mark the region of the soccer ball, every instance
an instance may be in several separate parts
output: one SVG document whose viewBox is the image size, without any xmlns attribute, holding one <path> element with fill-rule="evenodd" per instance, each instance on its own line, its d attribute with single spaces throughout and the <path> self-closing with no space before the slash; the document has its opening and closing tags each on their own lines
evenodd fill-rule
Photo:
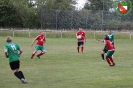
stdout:
<svg viewBox="0 0 133 88">
<path fill-rule="evenodd" d="M 81 37 L 83 36 L 79 35 L 78 34 L 77 39 L 81 39 Z"/>
</svg>

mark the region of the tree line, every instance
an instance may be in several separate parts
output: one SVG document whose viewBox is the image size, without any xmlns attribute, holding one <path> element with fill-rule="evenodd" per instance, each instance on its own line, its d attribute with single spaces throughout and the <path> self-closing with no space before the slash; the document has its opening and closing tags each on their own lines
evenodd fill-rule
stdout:
<svg viewBox="0 0 133 88">
<path fill-rule="evenodd" d="M 0 0 L 0 27 L 5 28 L 41 28 L 41 15 L 42 17 L 41 11 L 44 10 L 53 10 L 70 11 L 74 11 L 81 12 L 85 10 L 100 11 L 106 11 L 104 12 L 106 13 L 107 10 L 108 12 L 110 8 L 113 8 L 113 0 L 87 0 L 87 1 L 84 6 L 85 7 L 80 10 L 81 11 L 77 11 L 76 8 L 77 0 Z M 92 16 L 94 17 L 89 16 L 88 19 L 90 23 L 88 25 L 91 23 L 95 24 L 90 26 L 92 26 L 97 27 L 95 26 L 96 24 L 98 28 L 99 26 L 98 21 L 100 18 L 100 17 L 99 13 L 95 12 L 93 13 L 96 14 Z M 131 22 L 131 21 L 133 18 L 129 17 L 126 18 L 122 17 L 118 17 L 118 20 L 119 24 L 123 24 L 132 25 Z M 86 19 L 85 17 L 81 15 L 81 16 L 75 13 L 75 18 L 79 18 L 81 19 L 77 20 L 72 21 L 76 23 L 75 26 L 79 26 L 83 24 L 78 25 L 78 23 L 79 20 Z M 112 18 L 113 20 L 110 21 L 110 19 L 108 20 L 106 19 L 105 25 L 104 24 L 105 28 L 107 24 L 106 23 L 113 24 L 114 20 L 115 22 L 115 17 L 114 19 Z M 58 20 L 61 21 L 59 25 L 62 23 L 67 21 L 66 17 L 62 17 L 62 18 Z M 50 15 L 48 15 L 44 14 L 47 16 L 46 18 L 52 22 L 54 20 L 50 19 Z M 69 17 L 71 15 L 67 13 L 63 13 L 64 15 L 68 14 Z M 114 14 L 116 13 L 108 13 L 107 15 Z M 128 18 L 128 21 L 124 21 L 127 20 Z M 60 27 L 63 28 L 63 26 Z M 120 25 L 119 27 L 121 27 Z M 60 14 L 59 15 L 60 17 Z M 108 16 L 107 17 L 108 19 Z M 92 18 L 89 18 L 90 17 Z"/>
<path fill-rule="evenodd" d="M 0 27 L 13 27 L 17 28 L 15 27 L 28 28 L 40 28 L 40 13 L 42 9 L 47 10 L 52 10 L 50 9 L 54 10 L 58 9 L 63 10 L 74 10 L 75 8 L 76 1 L 72 0 L 33 0 L 35 1 L 31 0 L 27 1 L 29 0 L 0 0 Z"/>
</svg>

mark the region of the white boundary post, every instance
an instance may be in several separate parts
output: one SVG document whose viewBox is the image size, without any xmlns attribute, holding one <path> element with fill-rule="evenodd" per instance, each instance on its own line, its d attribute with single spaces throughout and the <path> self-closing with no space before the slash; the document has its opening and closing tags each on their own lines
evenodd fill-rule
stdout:
<svg viewBox="0 0 133 88">
<path fill-rule="evenodd" d="M 45 38 L 46 36 L 46 29 L 44 35 L 45 33 Z"/>
<path fill-rule="evenodd" d="M 14 36 L 14 28 L 13 30 L 13 38 Z"/>
<path fill-rule="evenodd" d="M 96 32 L 94 29 L 94 40 L 96 38 L 95 36 L 95 32 Z"/>
<path fill-rule="evenodd" d="M 132 38 L 132 32 L 130 32 L 130 41 Z"/>
<path fill-rule="evenodd" d="M 30 36 L 30 28 L 28 32 L 29 32 L 28 35 L 29 33 L 29 38 Z"/>
<path fill-rule="evenodd" d="M 62 37 L 62 33 L 63 31 L 61 29 L 61 39 Z"/>
</svg>

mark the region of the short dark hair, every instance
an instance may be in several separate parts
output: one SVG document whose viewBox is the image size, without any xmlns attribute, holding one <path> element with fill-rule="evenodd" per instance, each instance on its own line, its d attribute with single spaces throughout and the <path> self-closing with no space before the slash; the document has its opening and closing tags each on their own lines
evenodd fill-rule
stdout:
<svg viewBox="0 0 133 88">
<path fill-rule="evenodd" d="M 12 37 L 11 36 L 7 36 L 6 38 L 6 42 L 9 42 L 7 43 L 12 42 Z"/>
<path fill-rule="evenodd" d="M 105 40 L 109 40 L 109 36 L 107 35 L 105 35 Z"/>
</svg>

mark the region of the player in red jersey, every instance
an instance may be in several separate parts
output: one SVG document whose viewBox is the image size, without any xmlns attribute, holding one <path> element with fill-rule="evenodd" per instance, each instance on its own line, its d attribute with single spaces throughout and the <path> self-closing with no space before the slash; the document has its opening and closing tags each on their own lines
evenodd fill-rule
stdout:
<svg viewBox="0 0 133 88">
<path fill-rule="evenodd" d="M 81 47 L 81 51 L 83 54 L 84 48 L 84 42 L 86 42 L 85 32 L 81 29 L 83 28 L 79 28 L 79 30 L 76 34 L 77 40 L 77 46 L 78 44 L 77 48 L 78 54 L 79 52 L 80 47 Z"/>
<path fill-rule="evenodd" d="M 110 41 L 114 44 L 114 35 L 110 29 L 109 32 L 108 36 Z M 104 48 L 101 53 L 102 61 L 106 60 L 104 58 L 104 54 L 107 53 L 108 49 L 107 51 L 107 48 Z M 104 43 L 104 40 L 96 39 L 97 40 L 103 43 Z M 113 57 L 113 56 L 112 55 L 112 57 Z"/>
<path fill-rule="evenodd" d="M 44 31 L 40 31 L 40 35 L 39 35 L 35 38 L 31 44 L 32 47 L 34 43 L 37 39 L 37 45 L 36 43 L 35 51 L 32 53 L 31 58 L 32 59 L 39 49 L 40 51 L 41 49 L 41 53 L 36 56 L 40 59 L 40 56 L 46 53 L 46 50 L 43 45 L 45 44 L 43 43 L 47 41 L 46 40 L 44 35 Z"/>
<path fill-rule="evenodd" d="M 105 48 L 109 49 L 108 50 L 106 56 L 106 60 L 109 65 L 110 66 L 114 66 L 115 64 L 113 59 L 112 56 L 115 51 L 115 49 L 114 44 L 110 41 L 108 36 L 106 35 L 104 36 L 105 42 L 104 40 Z"/>
</svg>

